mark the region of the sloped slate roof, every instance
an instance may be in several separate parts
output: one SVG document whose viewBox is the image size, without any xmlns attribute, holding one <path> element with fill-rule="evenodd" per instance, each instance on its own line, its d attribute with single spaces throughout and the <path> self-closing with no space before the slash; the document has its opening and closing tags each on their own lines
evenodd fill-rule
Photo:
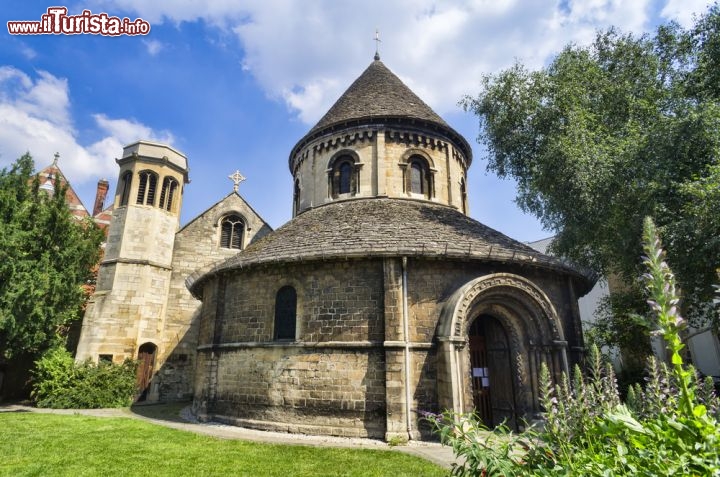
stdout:
<svg viewBox="0 0 720 477">
<path fill-rule="evenodd" d="M 401 116 L 434 122 L 449 127 L 445 121 L 440 117 L 379 60 L 375 60 L 353 83 L 311 130 L 311 132 L 321 129 L 333 124 L 357 118 L 380 116 Z"/>
<path fill-rule="evenodd" d="M 369 66 L 351 85 L 319 121 L 296 145 L 291 152 L 290 162 L 298 150 L 315 137 L 348 124 L 376 122 L 380 119 L 390 120 L 394 123 L 413 123 L 416 127 L 433 129 L 442 132 L 456 142 L 465 154 L 469 164 L 472 158 L 472 151 L 466 140 L 450 126 L 377 58 Z"/>
<path fill-rule="evenodd" d="M 335 259 L 395 256 L 459 259 L 524 264 L 542 268 L 547 268 L 579 277 L 588 288 L 594 280 L 577 269 L 555 258 L 543 254 L 447 206 L 424 201 L 382 198 L 371 198 L 334 202 L 302 213 L 278 229 L 250 245 L 246 249 L 205 273 L 188 277 L 188 287 L 195 293 L 201 283 L 214 274 L 263 264 L 282 263 Z"/>
</svg>

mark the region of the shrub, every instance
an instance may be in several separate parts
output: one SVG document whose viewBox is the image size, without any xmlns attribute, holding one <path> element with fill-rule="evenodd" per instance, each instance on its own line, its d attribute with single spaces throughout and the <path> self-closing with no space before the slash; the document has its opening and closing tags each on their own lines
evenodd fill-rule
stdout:
<svg viewBox="0 0 720 477">
<path fill-rule="evenodd" d="M 461 462 L 453 467 L 453 476 L 515 475 L 586 475 L 590 476 L 625 475 L 657 476 L 662 475 L 720 475 L 720 426 L 718 419 L 720 403 L 710 381 L 699 382 L 693 369 L 683 363 L 680 353 L 684 346 L 679 336 L 686 322 L 680 315 L 674 276 L 665 261 L 654 224 L 647 218 L 644 229 L 644 263 L 649 271 L 643 277 L 654 319 L 655 334 L 664 338 L 670 357 L 670 365 L 650 359 L 647 368 L 648 378 L 644 387 L 637 385 L 629 388 L 625 404 L 621 403 L 612 366 L 602 364 L 596 348 L 590 351 L 588 370 L 584 375 L 576 366 L 571 381 L 566 375 L 553 387 L 547 368 L 543 367 L 540 378 L 544 424 L 542 429 L 531 428 L 519 437 L 501 427 L 490 431 L 471 416 L 455 416 L 451 414 L 430 418 L 440 433 L 442 442 L 452 446 Z M 502 445 L 487 445 L 492 441 Z"/>
<path fill-rule="evenodd" d="M 128 406 L 132 403 L 137 391 L 136 380 L 136 363 L 130 359 L 121 364 L 115 364 L 103 361 L 97 364 L 90 361 L 76 364 L 70 353 L 61 348 L 54 348 L 45 353 L 37 362 L 33 375 L 33 388 L 31 397 L 38 407 L 57 408 L 90 408 L 123 407 Z"/>
</svg>

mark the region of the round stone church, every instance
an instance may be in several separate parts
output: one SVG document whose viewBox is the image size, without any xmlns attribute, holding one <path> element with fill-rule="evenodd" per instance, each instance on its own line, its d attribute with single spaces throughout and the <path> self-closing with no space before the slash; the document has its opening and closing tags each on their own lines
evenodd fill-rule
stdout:
<svg viewBox="0 0 720 477">
<path fill-rule="evenodd" d="M 489 426 L 505 421 L 515 428 L 538 413 L 538 374 L 542 362 L 557 376 L 582 359 L 583 341 L 577 300 L 591 288 L 592 280 L 570 265 L 540 253 L 468 217 L 466 174 L 473 158 L 469 144 L 383 64 L 378 56 L 313 128 L 294 146 L 288 159 L 294 188 L 293 219 L 207 271 L 190 276 L 186 284 L 201 303 L 192 406 L 199 418 L 270 430 L 344 436 L 422 439 L 430 434 L 418 411 L 476 411 Z"/>
</svg>

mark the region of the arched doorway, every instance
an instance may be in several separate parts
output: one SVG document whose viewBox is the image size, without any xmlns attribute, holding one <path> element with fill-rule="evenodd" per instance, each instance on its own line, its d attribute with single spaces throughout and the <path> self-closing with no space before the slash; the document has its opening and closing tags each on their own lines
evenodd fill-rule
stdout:
<svg viewBox="0 0 720 477">
<path fill-rule="evenodd" d="M 486 418 L 490 425 L 496 425 L 507 418 L 506 424 L 512 428 L 522 424 L 522 419 L 532 419 L 534 414 L 539 411 L 539 391 L 537 378 L 542 362 L 547 364 L 553 377 L 567 370 L 566 343 L 560 321 L 552 303 L 541 289 L 527 278 L 507 273 L 497 273 L 476 278 L 457 289 L 448 299 L 441 312 L 437 333 L 438 351 L 438 403 L 440 408 L 459 413 L 467 413 L 478 407 L 481 413 L 483 408 L 475 404 L 473 381 L 484 376 L 473 376 L 473 368 L 487 368 L 488 400 Z M 485 366 L 474 366 L 471 354 L 484 341 Z"/>
<path fill-rule="evenodd" d="M 471 367 L 473 403 L 475 410 L 486 426 L 493 427 L 503 423 L 512 429 L 516 429 L 516 410 L 513 369 L 511 365 L 511 353 L 507 334 L 502 324 L 494 316 L 483 314 L 473 320 L 468 332 Z"/>
<path fill-rule="evenodd" d="M 154 364 L 157 347 L 152 343 L 148 342 L 141 345 L 138 351 L 138 362 L 137 379 L 138 395 L 137 400 L 138 402 L 146 400 L 150 390 L 150 386 L 154 368 Z"/>
</svg>

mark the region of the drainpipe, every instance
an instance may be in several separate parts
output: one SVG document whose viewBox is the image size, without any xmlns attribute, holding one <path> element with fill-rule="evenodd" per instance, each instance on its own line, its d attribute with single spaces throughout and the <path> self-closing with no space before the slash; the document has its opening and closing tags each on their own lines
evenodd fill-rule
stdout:
<svg viewBox="0 0 720 477">
<path fill-rule="evenodd" d="M 408 439 L 412 440 L 411 407 L 410 378 L 410 349 L 409 328 L 408 305 L 407 265 L 407 257 L 402 257 L 402 301 L 403 299 L 402 313 L 404 333 L 404 360 L 405 364 L 404 368 L 405 388 L 405 406 L 407 429 Z"/>
</svg>

